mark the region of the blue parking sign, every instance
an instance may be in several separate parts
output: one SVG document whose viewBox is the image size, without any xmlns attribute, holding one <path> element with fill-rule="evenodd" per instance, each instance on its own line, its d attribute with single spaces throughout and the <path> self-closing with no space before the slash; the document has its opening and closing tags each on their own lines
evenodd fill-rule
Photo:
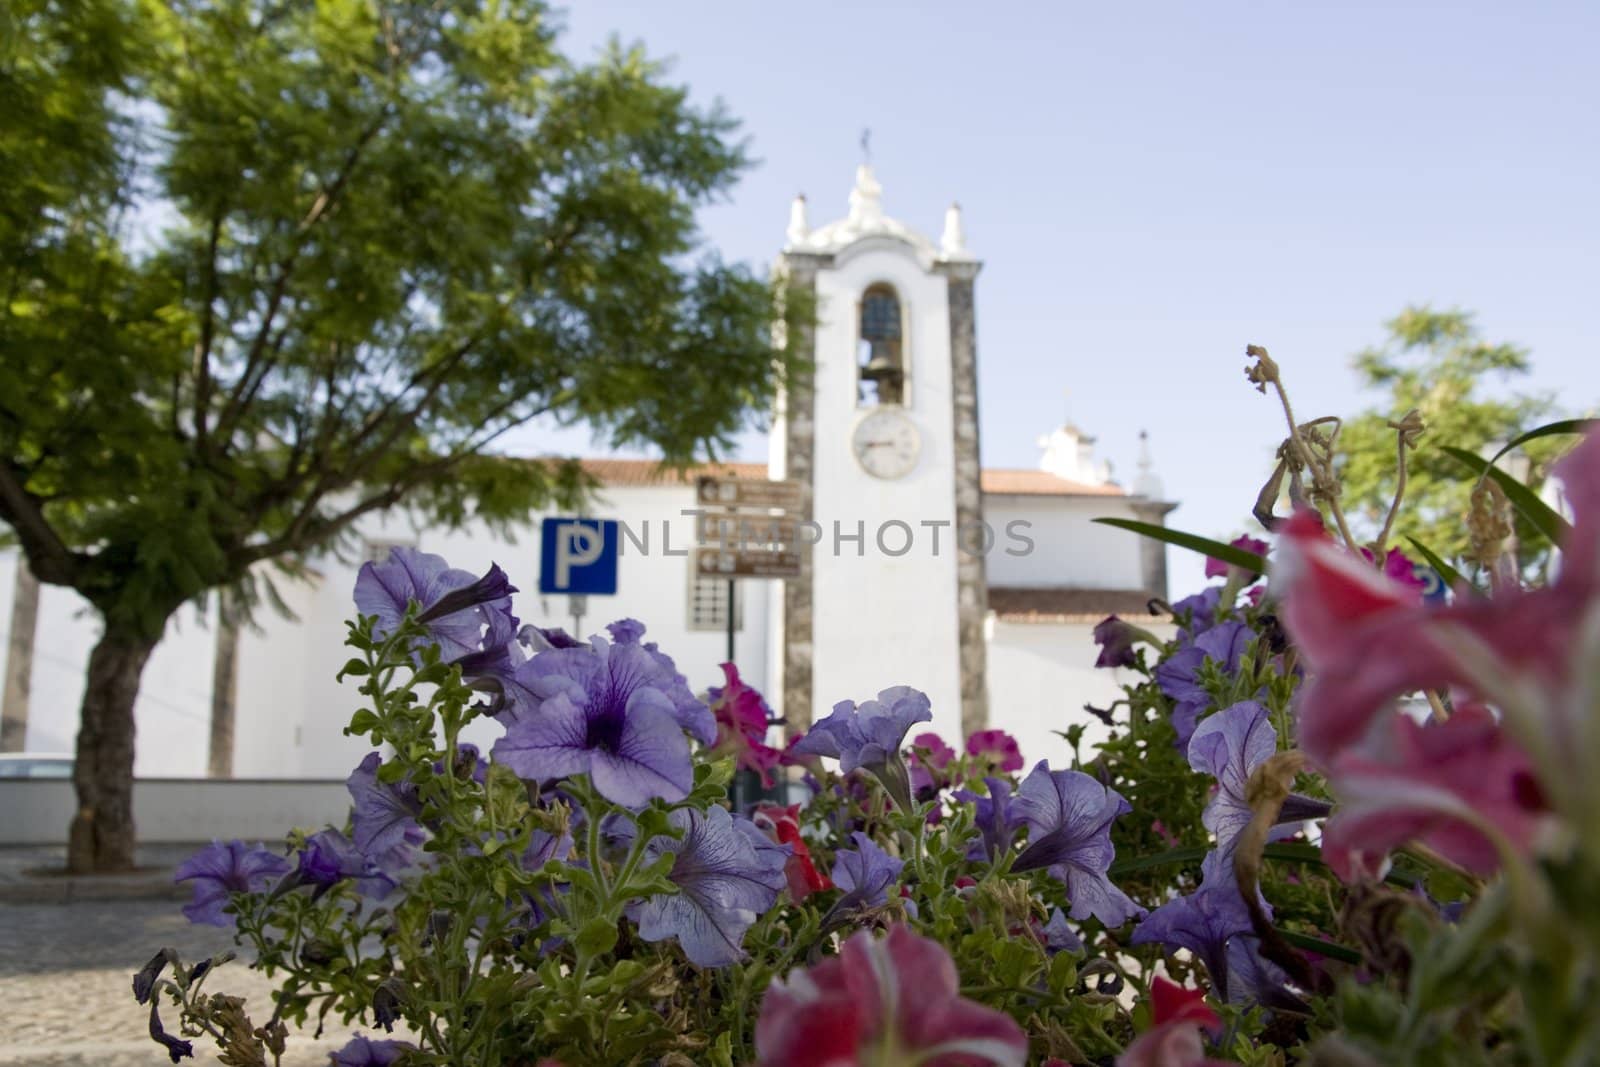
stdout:
<svg viewBox="0 0 1600 1067">
<path fill-rule="evenodd" d="M 617 590 L 619 532 L 616 520 L 572 518 L 545 518 L 541 525 L 540 594 L 577 594 L 614 595 Z"/>
</svg>

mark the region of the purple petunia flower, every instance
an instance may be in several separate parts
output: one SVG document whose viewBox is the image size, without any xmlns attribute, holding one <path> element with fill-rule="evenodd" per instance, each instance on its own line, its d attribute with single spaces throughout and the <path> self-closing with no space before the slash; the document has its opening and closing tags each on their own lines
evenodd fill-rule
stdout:
<svg viewBox="0 0 1600 1067">
<path fill-rule="evenodd" d="M 1134 667 L 1139 664 L 1134 645 L 1141 641 L 1159 644 L 1149 632 L 1128 622 L 1113 613 L 1095 626 L 1092 635 L 1094 642 L 1101 648 L 1095 663 L 1095 668 Z"/>
<path fill-rule="evenodd" d="M 1247 783 L 1257 767 L 1277 752 L 1277 736 L 1265 707 L 1254 701 L 1243 701 L 1217 713 L 1198 725 L 1188 746 L 1187 757 L 1193 770 L 1214 776 L 1218 787 L 1202 815 L 1202 822 L 1215 836 L 1219 862 L 1230 863 L 1237 837 L 1251 821 L 1252 811 L 1247 799 Z M 1285 801 L 1279 823 L 1297 823 L 1327 814 L 1332 806 L 1308 797 L 1292 795 Z"/>
<path fill-rule="evenodd" d="M 174 882 L 194 882 L 192 901 L 181 910 L 191 922 L 226 927 L 234 924 L 233 917 L 223 911 L 233 893 L 264 892 L 289 870 L 288 862 L 283 858 L 259 846 L 253 849 L 237 840 L 224 844 L 215 842 L 186 859 L 175 871 Z"/>
<path fill-rule="evenodd" d="M 526 779 L 549 779 L 587 773 L 599 793 L 616 803 L 637 809 L 656 797 L 672 801 L 684 799 L 693 783 L 693 771 L 684 727 L 670 693 L 672 682 L 651 652 L 636 643 L 610 644 L 598 637 L 587 647 L 548 650 L 533 657 L 516 672 L 518 681 L 538 702 L 518 703 L 499 716 L 507 731 L 492 747 L 492 758 Z"/>
<path fill-rule="evenodd" d="M 551 862 L 568 862 L 575 841 L 571 833 L 554 834 L 545 830 L 535 830 L 531 835 L 529 844 L 520 858 L 523 869 L 535 874 Z M 530 911 L 527 924 L 536 928 L 552 916 L 562 913 L 562 897 L 570 887 L 563 882 L 552 885 L 538 886 L 523 892 Z M 559 943 L 558 939 L 551 939 L 545 945 L 549 949 Z M 577 866 L 585 866 L 581 861 Z"/>
<path fill-rule="evenodd" d="M 1186 750 L 1200 717 L 1212 705 L 1212 698 L 1199 681 L 1200 668 L 1209 658 L 1230 673 L 1238 671 L 1246 645 L 1257 635 L 1246 624 L 1234 619 L 1228 619 L 1209 628 L 1191 641 L 1181 641 L 1179 649 L 1154 669 L 1154 677 L 1163 693 L 1176 702 L 1171 719 L 1181 750 Z"/>
<path fill-rule="evenodd" d="M 165 1048 L 171 1063 L 178 1064 L 184 1058 L 193 1058 L 193 1047 L 191 1042 L 174 1037 L 166 1032 L 159 1014 L 159 999 L 151 998 L 148 1031 L 151 1038 Z"/>
<path fill-rule="evenodd" d="M 1202 865 L 1202 882 L 1195 892 L 1163 904 L 1141 922 L 1130 937 L 1130 944 L 1158 943 L 1192 952 L 1206 967 L 1215 992 L 1233 1002 L 1281 1003 L 1286 993 L 1284 972 L 1259 955 L 1259 940 L 1255 937 L 1249 913 L 1230 868 L 1215 851 L 1208 853 Z"/>
<path fill-rule="evenodd" d="M 389 1067 L 397 1062 L 408 1052 L 416 1051 L 416 1046 L 407 1042 L 392 1040 L 373 1040 L 358 1034 L 342 1048 L 330 1054 L 331 1067 Z"/>
<path fill-rule="evenodd" d="M 880 766 L 897 757 L 907 732 L 916 723 L 932 719 L 930 703 L 925 694 L 904 685 L 880 691 L 877 699 L 857 704 L 851 700 L 838 703 L 828 717 L 817 723 L 793 749 L 797 753 L 817 755 L 839 759 L 842 772 L 847 773 L 858 768 Z"/>
<path fill-rule="evenodd" d="M 732 816 L 724 807 L 714 806 L 703 813 L 690 808 L 675 809 L 668 815 L 672 827 L 685 832 L 680 840 L 663 835 L 648 840 L 643 851 L 645 865 L 668 853 L 675 855 L 668 877 L 680 891 L 675 894 L 657 894 L 637 905 L 633 912 L 642 939 L 653 942 L 676 938 L 688 959 L 700 967 L 721 967 L 743 958 L 742 938 L 751 925 L 773 905 L 787 884 L 784 870 L 790 848 L 773 843 L 748 819 Z"/>
<path fill-rule="evenodd" d="M 1172 605 L 1174 617 L 1180 624 L 1179 639 L 1187 643 L 1215 625 L 1223 591 L 1221 586 L 1210 586 L 1200 592 L 1180 600 Z"/>
<path fill-rule="evenodd" d="M 361 615 L 378 617 L 374 635 L 383 638 L 400 624 L 412 600 L 422 607 L 417 621 L 424 623 L 446 662 L 453 662 L 482 649 L 484 626 L 500 616 L 510 617 L 512 587 L 503 571 L 495 564 L 480 578 L 474 578 L 469 572 L 450 568 L 442 556 L 396 546 L 384 562 L 365 562 L 358 575 L 353 598 Z"/>
<path fill-rule="evenodd" d="M 675 717 L 683 729 L 704 745 L 713 746 L 719 737 L 715 716 L 708 705 L 694 694 L 683 675 L 677 670 L 673 659 L 661 651 L 655 642 L 640 642 L 645 630 L 644 624 L 632 619 L 623 619 L 608 625 L 616 646 L 637 644 L 649 655 L 659 669 L 654 682 L 672 701 Z"/>
<path fill-rule="evenodd" d="M 836 852 L 831 877 L 836 886 L 846 892 L 834 906 L 833 911 L 839 913 L 850 910 L 881 906 L 887 903 L 888 890 L 898 879 L 904 864 L 903 860 L 888 855 L 867 834 L 857 831 L 851 834 L 857 848 L 853 850 L 842 849 Z"/>
<path fill-rule="evenodd" d="M 347 779 L 347 787 L 354 800 L 352 819 L 354 844 L 361 853 L 383 868 L 403 868 L 410 865 L 413 848 L 422 843 L 426 835 L 416 819 L 422 809 L 414 787 L 407 779 L 390 785 L 379 780 L 378 771 L 382 761 L 380 752 L 370 752 Z"/>
<path fill-rule="evenodd" d="M 1081 940 L 1068 924 L 1066 914 L 1059 908 L 1054 908 L 1047 922 L 1040 929 L 1047 953 L 1052 956 L 1061 951 L 1083 951 L 1083 945 Z"/>
<path fill-rule="evenodd" d="M 1255 631 L 1239 619 L 1226 619 L 1194 639 L 1194 646 L 1229 673 L 1236 672 L 1240 667 L 1245 649 L 1249 642 L 1256 637 Z"/>
<path fill-rule="evenodd" d="M 614 642 L 621 644 L 634 643 L 640 642 L 646 630 L 646 625 L 636 619 L 624 618 L 608 624 L 606 628 Z"/>
<path fill-rule="evenodd" d="M 1205 694 L 1196 679 L 1196 674 L 1205 659 L 1205 653 L 1191 642 L 1183 645 L 1154 668 L 1153 676 L 1162 692 L 1170 698 L 1177 701 L 1187 699 L 1193 694 L 1198 693 L 1204 698 Z"/>
<path fill-rule="evenodd" d="M 968 844 L 967 857 L 972 860 L 993 862 L 1011 848 L 1017 828 L 1021 825 L 1021 817 L 1012 808 L 1012 787 L 1009 780 L 996 777 L 986 777 L 984 781 L 989 792 L 986 796 L 963 790 L 954 794 L 957 800 L 975 804 L 974 827 L 980 835 Z"/>
<path fill-rule="evenodd" d="M 814 725 L 808 733 L 790 747 L 792 753 L 828 757 L 839 760 L 841 772 L 846 774 L 860 767 L 878 777 L 898 806 L 907 812 L 913 808 L 909 774 L 900 753 L 906 735 L 912 726 L 932 719 L 930 703 L 926 695 L 910 687 L 900 686 L 881 691 L 876 699 L 858 705 L 851 701 L 838 702 L 828 717 Z"/>
<path fill-rule="evenodd" d="M 1010 809 L 1029 826 L 1029 842 L 1012 867 L 1019 872 L 1043 868 L 1066 885 L 1070 901 L 1070 917 L 1079 921 L 1092 915 L 1109 927 L 1116 927 L 1144 911 L 1109 881 L 1106 873 L 1115 855 L 1109 832 L 1114 818 L 1132 809 L 1120 794 L 1079 771 L 1050 771 L 1046 762 L 1041 760 L 1020 786 Z"/>
<path fill-rule="evenodd" d="M 1189 950 L 1205 965 L 1212 979 L 1213 988 L 1220 993 L 1226 990 L 1228 970 L 1227 944 L 1234 936 L 1251 932 L 1252 924 L 1248 910 L 1231 875 L 1231 869 L 1218 862 L 1216 851 L 1206 855 L 1201 886 L 1194 892 L 1167 902 L 1150 913 L 1134 930 L 1130 938 L 1130 944 L 1158 943 Z"/>
<path fill-rule="evenodd" d="M 481 648 L 456 660 L 464 681 L 474 689 L 492 694 L 491 713 L 498 714 L 509 705 L 530 697 L 516 685 L 516 671 L 529 657 L 524 647 L 525 635 L 534 630 L 531 626 L 518 630 L 515 616 L 496 612 L 490 615 L 488 626 L 481 639 Z"/>
<path fill-rule="evenodd" d="M 362 895 L 381 900 L 399 884 L 383 872 L 373 860 L 363 855 L 351 840 L 341 833 L 330 829 L 316 833 L 306 839 L 305 847 L 299 850 L 298 873 L 300 884 L 316 886 L 319 894 L 347 878 L 355 878 L 358 890 Z"/>
</svg>

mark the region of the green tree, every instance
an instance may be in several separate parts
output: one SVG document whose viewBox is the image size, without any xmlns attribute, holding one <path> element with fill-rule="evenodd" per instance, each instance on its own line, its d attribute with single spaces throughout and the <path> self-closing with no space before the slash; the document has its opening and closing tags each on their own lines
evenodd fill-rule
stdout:
<svg viewBox="0 0 1600 1067">
<path fill-rule="evenodd" d="M 1345 423 L 1338 443 L 1346 513 L 1358 537 L 1373 538 L 1383 526 L 1397 487 L 1397 434 L 1388 424 L 1415 408 L 1427 428 L 1406 459 L 1406 503 L 1395 519 L 1390 544 L 1412 535 L 1446 558 L 1465 559 L 1469 547 L 1466 523 L 1473 477 L 1438 447 L 1444 444 L 1480 453 L 1493 443 L 1503 443 L 1551 418 L 1554 405 L 1549 398 L 1520 392 L 1511 386 L 1530 369 L 1527 350 L 1508 343 L 1491 344 L 1482 339 L 1470 313 L 1412 306 L 1386 324 L 1390 336 L 1383 345 L 1359 352 L 1353 362 L 1365 386 L 1386 393 L 1384 402 Z M 1526 446 L 1534 482 L 1541 478 L 1549 460 L 1571 442 L 1545 438 Z M 1533 529 L 1519 522 L 1518 535 L 1526 556 L 1545 547 Z"/>
<path fill-rule="evenodd" d="M 721 109 L 698 110 L 637 51 L 614 47 L 588 65 L 563 57 L 548 10 L 535 0 L 15 0 L 0 13 L 0 460 L 0 511 L 39 580 L 79 591 L 104 624 L 90 658 L 74 771 L 79 805 L 69 836 L 72 869 L 119 869 L 132 863 L 133 706 L 143 666 L 175 610 L 211 589 L 252 595 L 269 564 L 292 573 L 309 554 L 336 549 L 362 515 L 405 505 L 445 521 L 513 522 L 539 504 L 581 490 L 575 465 L 508 464 L 486 451 L 506 431 L 539 416 L 592 425 L 619 445 L 653 445 L 671 462 L 717 452 L 782 381 L 788 361 L 771 343 L 777 293 L 764 281 L 701 250 L 694 210 L 728 188 L 747 160 Z"/>
</svg>

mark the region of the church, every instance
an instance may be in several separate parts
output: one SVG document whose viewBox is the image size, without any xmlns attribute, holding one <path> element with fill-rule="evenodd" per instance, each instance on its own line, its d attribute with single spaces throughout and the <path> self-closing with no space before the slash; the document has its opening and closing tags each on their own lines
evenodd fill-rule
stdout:
<svg viewBox="0 0 1600 1067">
<path fill-rule="evenodd" d="M 615 520 L 622 530 L 615 594 L 582 598 L 538 594 L 541 514 L 529 516 L 525 535 L 509 541 L 473 524 L 457 529 L 422 527 L 404 512 L 372 517 L 359 531 L 368 559 L 400 544 L 443 555 L 453 566 L 479 573 L 497 561 L 522 591 L 515 603 L 523 621 L 589 635 L 617 618 L 636 617 L 698 690 L 720 683 L 729 647 L 745 681 L 761 689 L 789 732 L 799 732 L 841 700 L 864 700 L 893 685 L 912 685 L 931 697 L 935 731 L 952 744 L 978 729 L 1001 728 L 1015 736 L 1026 760 L 1070 758 L 1060 731 L 1091 720 L 1082 707 L 1115 699 L 1116 674 L 1094 668 L 1093 625 L 1112 612 L 1150 624 L 1149 600 L 1167 596 L 1164 547 L 1091 521 L 1103 515 L 1159 523 L 1171 509 L 1145 453 L 1130 487 L 1117 484 L 1093 452 L 1093 438 L 1069 424 L 1041 436 L 1036 469 L 985 469 L 980 463 L 976 302 L 981 263 L 966 247 L 960 207 L 948 209 L 938 243 L 884 212 L 882 187 L 865 163 L 858 170 L 844 217 L 813 228 L 804 197 L 795 200 L 776 269 L 789 287 L 812 294 L 817 320 L 797 344 L 811 371 L 780 400 L 772 420 L 767 462 L 673 472 L 650 460 L 596 458 L 583 463 L 599 485 L 583 516 Z M 360 700 L 354 686 L 335 683 L 359 560 L 327 556 L 311 561 L 309 580 L 278 585 L 293 618 L 269 613 L 238 629 L 222 627 L 195 607 L 183 610 L 150 660 L 136 707 L 138 777 L 343 778 L 363 752 L 342 730 Z M 11 749 L 70 754 L 95 622 L 74 592 L 35 584 L 12 552 L 0 556 L 0 626 L 8 625 L 4 719 Z M 795 504 L 785 521 L 802 530 L 791 577 L 725 577 L 700 562 L 707 535 L 695 487 L 707 475 L 722 484 L 779 480 L 796 484 Z M 476 741 L 492 742 L 498 728 L 482 722 Z"/>
</svg>

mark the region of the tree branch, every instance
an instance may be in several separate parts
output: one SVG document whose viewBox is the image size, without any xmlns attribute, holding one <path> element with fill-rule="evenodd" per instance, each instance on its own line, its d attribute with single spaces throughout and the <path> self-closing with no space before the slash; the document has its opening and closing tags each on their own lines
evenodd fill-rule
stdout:
<svg viewBox="0 0 1600 1067">
<path fill-rule="evenodd" d="M 381 492 L 373 494 L 346 511 L 328 519 L 318 519 L 314 509 L 323 495 L 343 486 L 336 485 L 311 495 L 300 512 L 283 533 L 267 542 L 245 547 L 233 555 L 233 563 L 240 572 L 257 562 L 322 542 L 340 533 L 358 518 L 372 511 L 395 506 L 413 489 L 429 478 L 444 473 L 464 460 L 476 454 L 509 431 L 550 410 L 550 405 L 541 405 L 482 437 L 469 441 L 450 453 L 434 461 L 415 465 Z M 489 422 L 515 405 L 519 398 L 513 397 L 499 405 L 487 415 L 484 421 Z"/>
<path fill-rule="evenodd" d="M 218 288 L 217 258 L 223 217 L 223 211 L 220 202 L 213 212 L 207 250 L 205 301 L 201 322 L 201 332 L 196 354 L 196 386 L 193 417 L 195 439 L 202 452 L 206 447 L 208 430 L 207 417 L 213 380 L 211 374 L 210 360 L 215 332 L 215 304 Z"/>
<path fill-rule="evenodd" d="M 41 498 L 27 490 L 16 468 L 7 463 L 0 465 L 0 517 L 14 529 L 32 572 L 41 582 L 77 588 L 87 557 L 68 548 L 43 515 Z"/>
<path fill-rule="evenodd" d="M 264 377 L 271 367 L 273 360 L 266 358 L 275 320 L 287 293 L 288 286 L 311 229 L 330 211 L 347 185 L 366 148 L 381 129 L 389 114 L 387 107 L 362 132 L 350 150 L 333 182 L 320 192 L 305 216 L 298 225 L 292 247 L 279 263 L 262 320 L 246 359 L 246 364 L 217 421 L 216 437 L 226 448 L 239 419 L 259 384 L 258 377 Z"/>
</svg>

